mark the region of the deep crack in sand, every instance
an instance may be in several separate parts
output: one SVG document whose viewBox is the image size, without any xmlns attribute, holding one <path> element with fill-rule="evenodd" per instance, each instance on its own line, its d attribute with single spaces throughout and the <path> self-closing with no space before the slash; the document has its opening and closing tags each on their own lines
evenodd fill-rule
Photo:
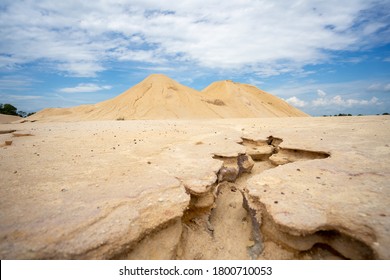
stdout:
<svg viewBox="0 0 390 280">
<path fill-rule="evenodd" d="M 177 257 L 181 259 L 252 259 L 265 258 L 262 254 L 264 247 L 263 239 L 268 239 L 278 230 L 268 231 L 264 230 L 262 223 L 266 217 L 265 210 L 254 206 L 246 190 L 247 180 L 254 175 L 282 164 L 305 160 L 320 159 L 329 157 L 329 153 L 295 149 L 281 149 L 279 146 L 284 140 L 271 136 L 266 140 L 255 140 L 244 138 L 241 144 L 247 148 L 246 153 L 235 157 L 227 157 L 215 155 L 214 158 L 223 161 L 223 166 L 217 174 L 217 185 L 213 186 L 208 194 L 201 196 L 192 196 L 190 207 L 183 216 L 184 227 Z M 316 243 L 327 244 L 329 248 L 329 254 L 336 256 L 343 250 L 337 246 L 339 239 L 345 241 L 346 237 L 336 238 L 337 234 L 332 235 L 318 233 L 329 238 L 321 238 L 303 250 L 290 245 L 288 250 L 293 250 L 296 255 L 304 251 L 311 250 Z M 360 243 L 355 241 L 349 244 L 359 252 Z M 361 256 L 368 258 L 373 257 L 362 248 Z M 360 255 L 353 255 L 343 252 L 345 257 L 356 258 Z M 283 242 L 274 239 L 276 247 Z M 300 240 L 304 237 L 296 237 Z"/>
</svg>

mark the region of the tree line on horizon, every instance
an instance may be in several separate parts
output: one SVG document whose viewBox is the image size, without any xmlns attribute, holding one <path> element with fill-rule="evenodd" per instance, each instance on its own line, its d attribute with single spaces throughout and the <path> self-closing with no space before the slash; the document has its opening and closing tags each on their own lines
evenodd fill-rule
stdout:
<svg viewBox="0 0 390 280">
<path fill-rule="evenodd" d="M 10 115 L 24 117 L 22 118 L 27 117 L 35 113 L 35 112 L 28 113 L 23 111 L 18 111 L 16 107 L 11 104 L 5 103 L 7 104 L 1 104 L 0 102 L 0 114 Z"/>
<path fill-rule="evenodd" d="M 327 117 L 340 116 L 354 116 L 351 114 L 347 114 L 339 113 L 341 114 L 329 115 L 323 115 L 323 117 Z M 386 112 L 381 115 L 390 115 L 390 114 Z M 359 115 L 355 115 L 358 116 L 364 116 L 361 114 L 357 114 Z M 375 115 L 379 115 L 381 114 L 377 114 Z"/>
</svg>

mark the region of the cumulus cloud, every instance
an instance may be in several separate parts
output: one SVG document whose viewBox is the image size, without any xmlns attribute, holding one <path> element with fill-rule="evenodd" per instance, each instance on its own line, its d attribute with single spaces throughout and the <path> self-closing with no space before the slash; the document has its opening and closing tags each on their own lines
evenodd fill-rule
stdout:
<svg viewBox="0 0 390 280">
<path fill-rule="evenodd" d="M 292 105 L 296 107 L 305 107 L 307 104 L 307 102 L 298 98 L 294 96 L 292 97 L 291 97 L 285 100 L 287 102 Z"/>
<path fill-rule="evenodd" d="M 0 10 L 0 35 L 2 39 L 0 46 L 0 67 L 5 68 L 32 62 L 50 62 L 55 69 L 73 76 L 90 77 L 105 69 L 114 61 L 125 61 L 145 62 L 165 66 L 171 62 L 185 63 L 202 67 L 230 69 L 250 69 L 262 76 L 278 75 L 282 73 L 298 71 L 305 65 L 325 61 L 329 58 L 331 51 L 346 50 L 354 50 L 373 42 L 387 43 L 389 36 L 381 36 L 390 27 L 385 12 L 378 12 L 373 17 L 370 11 L 375 7 L 381 6 L 383 11 L 387 10 L 388 0 L 365 0 L 347 1 L 340 6 L 337 0 L 290 1 L 242 0 L 221 1 L 209 0 L 166 1 L 154 0 L 81 1 L 71 0 L 58 2 L 49 0 L 35 1 L 16 1 L 4 1 Z"/>
<path fill-rule="evenodd" d="M 337 95 L 331 98 L 327 98 L 321 97 L 316 99 L 312 101 L 312 105 L 315 106 L 332 106 L 347 107 L 351 107 L 359 105 L 377 105 L 382 104 L 377 97 L 372 97 L 372 98 L 368 100 L 364 99 L 346 99 L 339 95 Z"/>
<path fill-rule="evenodd" d="M 325 97 L 327 95 L 326 92 L 325 92 L 322 90 L 318 89 L 317 91 L 317 95 L 321 97 Z"/>
<path fill-rule="evenodd" d="M 98 91 L 111 89 L 112 87 L 108 85 L 102 86 L 97 85 L 92 83 L 81 83 L 74 87 L 63 88 L 59 90 L 59 92 L 70 93 L 81 93 L 96 92 Z"/>
</svg>

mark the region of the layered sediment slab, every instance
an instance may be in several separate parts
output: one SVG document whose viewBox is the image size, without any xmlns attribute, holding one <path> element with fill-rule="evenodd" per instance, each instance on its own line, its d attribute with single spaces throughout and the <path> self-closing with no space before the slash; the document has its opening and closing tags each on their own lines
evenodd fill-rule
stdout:
<svg viewBox="0 0 390 280">
<path fill-rule="evenodd" d="M 390 117 L 247 119 L 140 121 L 97 121 L 70 123 L 25 123 L 0 125 L 0 241 L 0 258 L 5 259 L 110 259 L 241 258 L 255 259 L 303 258 L 327 256 L 358 259 L 390 259 L 390 187 Z M 229 233 L 241 238 L 229 241 Z"/>
</svg>

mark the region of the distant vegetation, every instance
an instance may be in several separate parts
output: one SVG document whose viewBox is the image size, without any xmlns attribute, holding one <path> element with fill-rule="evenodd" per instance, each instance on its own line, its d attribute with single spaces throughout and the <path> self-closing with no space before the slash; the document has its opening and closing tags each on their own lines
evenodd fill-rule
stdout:
<svg viewBox="0 0 390 280">
<path fill-rule="evenodd" d="M 0 114 L 11 115 L 23 117 L 26 117 L 31 115 L 35 113 L 36 112 L 28 113 L 27 113 L 23 111 L 18 111 L 16 107 L 10 104 L 0 104 Z"/>
<path fill-rule="evenodd" d="M 327 117 L 338 116 L 354 116 L 351 114 L 347 114 L 339 113 L 341 114 L 336 115 L 338 114 L 332 115 L 323 115 L 323 117 Z M 390 114 L 386 112 L 381 115 L 390 115 Z M 362 114 L 358 114 L 357 116 L 363 116 Z M 377 114 L 375 115 L 379 115 L 381 114 Z"/>
</svg>

